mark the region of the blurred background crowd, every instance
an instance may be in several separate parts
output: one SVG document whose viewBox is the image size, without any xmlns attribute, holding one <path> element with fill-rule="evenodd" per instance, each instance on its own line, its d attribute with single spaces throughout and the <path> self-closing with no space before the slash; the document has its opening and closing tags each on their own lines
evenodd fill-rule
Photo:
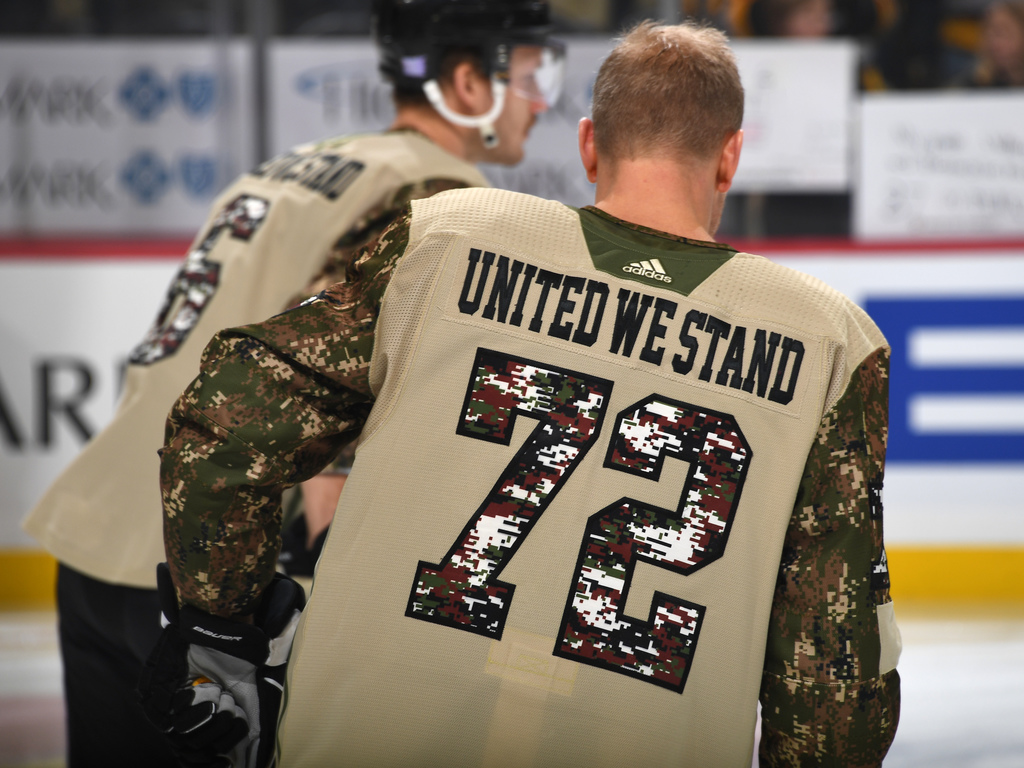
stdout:
<svg viewBox="0 0 1024 768">
<path fill-rule="evenodd" d="M 858 87 L 862 92 L 929 90 L 1003 89 L 1024 86 L 1024 3 L 1020 0 L 551 0 L 559 32 L 565 36 L 614 34 L 641 19 L 656 18 L 672 22 L 691 17 L 718 26 L 736 39 L 797 38 L 843 38 L 854 41 L 859 52 Z M 365 38 L 370 30 L 370 0 L 148 0 L 144 4 L 133 0 L 0 0 L 0 36 L 18 39 L 48 38 L 159 37 L 250 34 L 258 27 L 265 37 Z M 852 198 L 848 192 L 818 193 L 733 194 L 720 229 L 723 236 L 785 237 L 798 236 L 845 237 L 851 235 Z"/>
<path fill-rule="evenodd" d="M 561 33 L 611 33 L 645 18 L 679 19 L 685 17 L 703 19 L 736 37 L 853 38 L 859 42 L 862 54 L 861 87 L 865 90 L 1024 86 L 1024 2 L 1013 0 L 552 0 L 551 4 Z M 244 32 L 253 21 L 252 0 L 57 0 L 0 0 L 0 36 L 97 36 L 198 35 L 219 31 Z M 369 0 L 292 0 L 270 4 L 270 34 L 285 36 L 364 36 L 370 31 Z"/>
</svg>

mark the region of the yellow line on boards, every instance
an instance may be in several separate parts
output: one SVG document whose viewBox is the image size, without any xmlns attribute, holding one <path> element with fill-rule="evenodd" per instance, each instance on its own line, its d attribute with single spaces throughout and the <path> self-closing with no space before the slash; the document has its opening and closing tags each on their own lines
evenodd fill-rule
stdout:
<svg viewBox="0 0 1024 768">
<path fill-rule="evenodd" d="M 895 546 L 886 548 L 894 600 L 931 600 L 970 601 L 1024 601 L 1024 548 L 984 546 L 949 548 Z"/>
<path fill-rule="evenodd" d="M 898 601 L 947 601 L 970 602 L 1024 601 L 1024 547 L 990 547 L 948 548 L 893 546 L 887 550 L 894 599 Z M 11 610 L 55 607 L 56 560 L 47 553 L 35 550 L 0 550 L 0 610 Z"/>
<path fill-rule="evenodd" d="M 53 608 L 55 604 L 55 595 L 57 564 L 55 559 L 47 553 L 34 550 L 0 550 L 0 610 L 8 610 Z"/>
</svg>

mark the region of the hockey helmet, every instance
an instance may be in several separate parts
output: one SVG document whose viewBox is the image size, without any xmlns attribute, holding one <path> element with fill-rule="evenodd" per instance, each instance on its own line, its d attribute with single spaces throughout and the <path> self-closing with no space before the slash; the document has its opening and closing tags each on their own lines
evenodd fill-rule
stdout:
<svg viewBox="0 0 1024 768">
<path fill-rule="evenodd" d="M 521 96 L 542 101 L 549 107 L 557 100 L 564 77 L 564 46 L 550 38 L 551 26 L 547 0 L 374 0 L 373 28 L 380 55 L 380 69 L 398 91 L 422 91 L 443 116 L 453 123 L 478 127 L 489 145 L 496 143 L 491 125 L 503 109 L 505 88 L 518 86 L 510 81 L 510 66 L 513 48 L 518 45 L 536 46 L 542 50 L 539 65 L 529 75 L 529 85 L 521 90 Z M 442 100 L 438 80 L 444 55 L 453 48 L 478 50 L 485 75 L 491 79 L 494 90 L 494 105 L 489 114 L 473 117 L 451 113 Z"/>
</svg>

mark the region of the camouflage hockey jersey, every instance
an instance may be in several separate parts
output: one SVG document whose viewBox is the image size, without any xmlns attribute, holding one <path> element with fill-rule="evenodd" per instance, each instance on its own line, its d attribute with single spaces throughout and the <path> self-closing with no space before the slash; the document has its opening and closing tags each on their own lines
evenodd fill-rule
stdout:
<svg viewBox="0 0 1024 768">
<path fill-rule="evenodd" d="M 479 171 L 416 133 L 406 131 L 335 139 L 304 146 L 271 160 L 236 181 L 220 197 L 173 282 L 155 324 L 130 357 L 122 400 L 111 422 L 57 479 L 25 520 L 23 527 L 60 561 L 99 580 L 155 589 L 155 565 L 163 559 L 157 453 L 169 408 L 194 375 L 202 350 L 216 331 L 262 319 L 311 294 L 302 292 L 311 284 L 333 282 L 344 276 L 344 268 L 352 251 L 379 234 L 409 200 L 449 188 L 488 184 Z"/>
<path fill-rule="evenodd" d="M 894 622 L 882 536 L 881 491 L 886 437 L 888 346 L 871 320 L 845 297 L 814 279 L 720 244 L 696 242 L 627 224 L 590 207 L 577 211 L 556 203 L 498 190 L 459 190 L 420 201 L 358 259 L 357 278 L 282 316 L 220 334 L 207 351 L 201 373 L 172 411 L 162 470 L 168 560 L 183 600 L 222 615 L 247 612 L 271 576 L 278 543 L 280 489 L 314 474 L 351 433 L 363 433 L 294 646 L 279 733 L 282 766 L 377 766 L 750 766 L 758 699 L 763 707 L 761 765 L 878 765 L 891 742 L 899 715 L 898 632 Z"/>
</svg>

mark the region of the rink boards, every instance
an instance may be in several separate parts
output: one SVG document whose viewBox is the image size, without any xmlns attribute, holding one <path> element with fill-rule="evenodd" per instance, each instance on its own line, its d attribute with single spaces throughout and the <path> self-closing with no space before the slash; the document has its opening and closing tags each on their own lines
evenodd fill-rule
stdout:
<svg viewBox="0 0 1024 768">
<path fill-rule="evenodd" d="M 1018 491 L 1024 478 L 1024 242 L 952 243 L 864 243 L 798 241 L 736 244 L 816 276 L 846 293 L 873 316 L 892 346 L 889 452 L 884 492 L 886 535 L 896 592 L 909 596 L 975 599 L 1024 598 L 1024 507 Z M 28 600 L 34 587 L 24 586 L 29 568 L 45 577 L 52 567 L 19 527 L 20 521 L 56 475 L 113 414 L 126 353 L 143 335 L 188 244 L 185 240 L 0 240 L 0 551 L 0 604 Z"/>
</svg>

